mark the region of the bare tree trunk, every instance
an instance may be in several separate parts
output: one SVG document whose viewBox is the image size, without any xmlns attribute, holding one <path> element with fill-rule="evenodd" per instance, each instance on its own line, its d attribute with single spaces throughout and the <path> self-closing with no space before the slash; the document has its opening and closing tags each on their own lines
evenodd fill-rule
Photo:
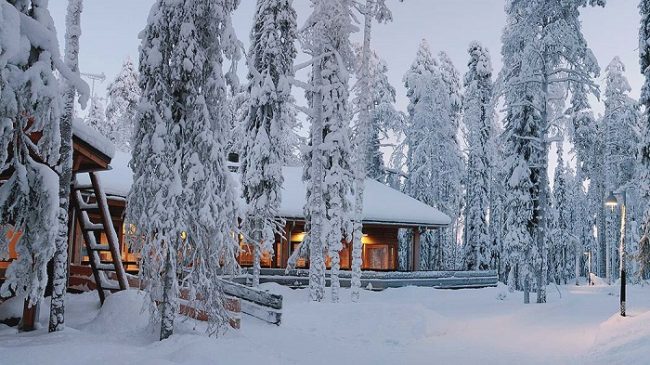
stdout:
<svg viewBox="0 0 650 365">
<path fill-rule="evenodd" d="M 351 298 L 353 302 L 358 302 L 360 293 L 362 258 L 362 246 L 363 206 L 367 163 L 369 156 L 367 156 L 369 140 L 369 135 L 371 132 L 370 109 L 370 96 L 369 67 L 370 49 L 372 18 L 374 10 L 374 0 L 366 0 L 365 8 L 364 29 L 364 36 L 362 52 L 360 87 L 362 100 L 359 116 L 359 127 L 358 134 L 360 138 L 357 145 L 358 151 L 355 172 L 355 200 L 353 230 L 352 271 L 351 286 Z"/>
<path fill-rule="evenodd" d="M 310 297 L 312 301 L 322 301 L 324 296 L 325 280 L 325 268 L 324 255 L 325 239 L 322 225 L 325 218 L 325 209 L 322 185 L 325 177 L 324 162 L 324 158 L 321 148 L 323 141 L 322 82 L 322 70 L 321 68 L 322 60 L 317 60 L 313 66 L 313 78 L 316 83 L 312 97 L 312 133 L 311 140 L 312 144 L 311 167 L 310 175 L 311 181 L 310 185 L 311 203 L 312 204 L 311 211 L 309 235 L 309 248 L 310 262 L 309 277 Z M 322 47 L 317 53 L 319 57 L 322 53 Z"/>
</svg>

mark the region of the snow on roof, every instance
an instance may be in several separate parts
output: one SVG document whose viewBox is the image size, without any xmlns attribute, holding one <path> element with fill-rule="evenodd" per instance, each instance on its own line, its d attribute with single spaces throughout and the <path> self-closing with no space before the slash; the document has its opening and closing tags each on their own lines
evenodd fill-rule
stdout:
<svg viewBox="0 0 650 365">
<path fill-rule="evenodd" d="M 408 225 L 437 226 L 450 224 L 451 220 L 448 216 L 438 210 L 386 185 L 371 179 L 366 179 L 363 211 L 364 217 L 364 222 L 385 223 Z M 288 218 L 304 218 L 303 211 L 306 193 L 306 186 L 302 179 L 302 167 L 284 167 L 283 171 L 284 179 L 282 201 L 279 211 L 282 216 Z"/>
<path fill-rule="evenodd" d="M 407 226 L 444 226 L 450 224 L 451 219 L 442 212 L 375 180 L 367 179 L 365 187 L 364 208 L 364 222 L 371 223 L 393 224 Z M 279 212 L 282 217 L 292 219 L 304 219 L 303 209 L 305 204 L 306 186 L 302 179 L 302 167 L 283 167 L 284 180 L 282 200 Z M 107 194 L 126 197 L 133 181 L 132 172 L 128 165 L 130 154 L 118 151 L 111 163 L 112 170 L 104 171 L 99 173 L 102 184 Z M 85 179 L 80 179 L 80 183 L 86 183 Z"/>
<path fill-rule="evenodd" d="M 98 131 L 85 123 L 82 119 L 77 118 L 73 120 L 73 135 L 105 155 L 110 158 L 113 158 L 115 154 L 115 147 L 112 142 L 105 137 Z"/>
</svg>

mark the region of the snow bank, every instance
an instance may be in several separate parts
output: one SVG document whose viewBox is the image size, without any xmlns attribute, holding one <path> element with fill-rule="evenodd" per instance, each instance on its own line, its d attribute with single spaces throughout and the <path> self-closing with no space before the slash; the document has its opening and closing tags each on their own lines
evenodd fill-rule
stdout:
<svg viewBox="0 0 650 365">
<path fill-rule="evenodd" d="M 13 297 L 0 304 L 0 321 L 13 318 L 21 318 L 23 309 L 24 299 L 17 297 Z"/>
<path fill-rule="evenodd" d="M 118 334 L 142 332 L 146 330 L 149 324 L 149 313 L 142 311 L 145 295 L 142 291 L 136 290 L 126 290 L 117 292 L 107 296 L 96 318 L 87 324 L 84 329 L 91 332 L 100 333 L 114 333 Z"/>
<path fill-rule="evenodd" d="M 650 357 L 650 312 L 643 313 L 630 313 L 626 318 L 616 314 L 600 325 L 599 331 L 596 338 L 593 352 L 589 355 L 589 360 L 594 363 L 613 364 L 637 364 L 646 363 Z"/>
</svg>

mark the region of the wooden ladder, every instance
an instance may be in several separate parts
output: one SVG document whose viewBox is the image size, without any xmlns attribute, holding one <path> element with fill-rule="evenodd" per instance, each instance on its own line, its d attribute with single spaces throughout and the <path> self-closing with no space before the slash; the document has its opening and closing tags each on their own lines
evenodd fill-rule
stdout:
<svg viewBox="0 0 650 365">
<path fill-rule="evenodd" d="M 103 305 L 105 297 L 105 291 L 113 292 L 121 290 L 126 290 L 129 286 L 121 258 L 118 238 L 111 217 L 106 197 L 97 174 L 93 172 L 88 172 L 91 181 L 91 185 L 83 185 L 79 184 L 75 175 L 73 187 L 73 203 L 77 220 L 81 229 L 100 300 Z M 108 244 L 97 244 L 101 233 L 105 234 Z M 103 262 L 100 253 L 110 253 L 111 260 Z M 95 213 L 100 217 L 99 221 L 92 221 L 89 212 Z M 115 280 L 109 280 L 107 273 L 114 272 Z"/>
</svg>

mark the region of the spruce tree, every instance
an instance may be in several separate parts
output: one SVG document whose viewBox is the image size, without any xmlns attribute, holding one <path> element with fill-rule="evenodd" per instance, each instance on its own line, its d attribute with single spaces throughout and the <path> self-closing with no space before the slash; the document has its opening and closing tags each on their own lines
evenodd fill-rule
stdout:
<svg viewBox="0 0 650 365">
<path fill-rule="evenodd" d="M 605 109 L 603 120 L 605 131 L 604 149 L 603 153 L 605 184 L 605 194 L 604 199 L 611 193 L 625 188 L 635 175 L 635 156 L 638 146 L 636 128 L 638 121 L 638 116 L 636 108 L 636 102 L 627 95 L 632 90 L 625 75 L 625 66 L 618 57 L 615 57 L 606 68 Z M 613 209 L 607 212 L 606 229 L 606 276 L 610 282 L 617 277 L 617 262 L 620 227 L 620 220 L 619 213 Z M 633 212 L 628 211 L 628 215 Z"/>
<path fill-rule="evenodd" d="M 107 93 L 108 103 L 106 109 L 106 121 L 108 133 L 107 138 L 113 142 L 118 149 L 129 152 L 133 133 L 136 111 L 136 107 L 140 97 L 140 88 L 138 84 L 138 74 L 131 60 L 128 57 L 123 63 L 120 71 L 112 83 L 108 86 Z"/>
<path fill-rule="evenodd" d="M 226 164 L 225 137 L 228 128 L 226 114 L 226 78 L 222 73 L 224 57 L 236 62 L 239 55 L 239 46 L 233 34 L 231 15 L 238 2 L 229 0 L 189 0 L 181 3 L 159 0 L 152 7 L 147 26 L 143 32 L 140 56 L 140 86 L 143 92 L 139 103 L 131 164 L 134 174 L 134 180 L 127 207 L 127 221 L 135 225 L 143 239 L 141 254 L 141 277 L 151 300 L 152 313 L 161 315 L 161 340 L 169 337 L 173 331 L 181 288 L 187 291 L 190 305 L 207 314 L 209 320 L 208 333 L 215 334 L 228 323 L 228 315 L 223 305 L 223 295 L 219 276 L 234 272 L 236 266 L 235 255 L 238 250 L 236 200 L 234 189 Z"/>
<path fill-rule="evenodd" d="M 282 234 L 284 222 L 277 218 L 281 197 L 283 180 L 282 169 L 292 154 L 290 137 L 296 124 L 294 115 L 290 109 L 291 95 L 291 86 L 288 79 L 293 77 L 293 63 L 297 53 L 295 42 L 297 36 L 296 21 L 296 13 L 289 0 L 258 0 L 251 37 L 251 45 L 249 53 L 250 68 L 248 92 L 250 98 L 244 121 L 245 136 L 240 170 L 242 177 L 242 193 L 247 205 L 248 210 L 244 227 L 244 234 L 254 251 L 253 286 L 259 286 L 260 263 L 262 252 L 272 254 L 276 233 Z"/>
<path fill-rule="evenodd" d="M 477 42 L 470 43 L 468 52 L 470 56 L 469 69 L 464 78 L 465 92 L 463 106 L 463 121 L 465 126 L 468 151 L 465 226 L 465 267 L 469 270 L 485 270 L 490 267 L 491 253 L 488 220 L 490 204 L 491 170 L 491 141 L 494 135 L 492 99 L 493 95 L 492 70 L 490 55 L 487 49 Z"/>
</svg>

